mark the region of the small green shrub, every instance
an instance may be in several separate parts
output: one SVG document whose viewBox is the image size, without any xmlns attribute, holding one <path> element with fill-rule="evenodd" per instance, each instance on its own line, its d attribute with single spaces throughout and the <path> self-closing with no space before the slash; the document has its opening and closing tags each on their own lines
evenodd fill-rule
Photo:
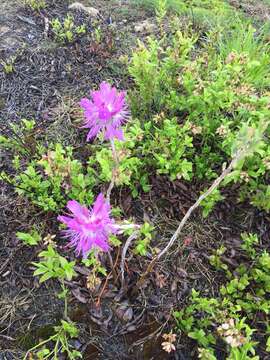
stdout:
<svg viewBox="0 0 270 360">
<path fill-rule="evenodd" d="M 16 58 L 17 57 L 9 57 L 9 58 L 4 61 L 5 60 L 1 60 L 0 63 L 2 67 L 3 71 L 6 75 L 13 73 L 15 69 L 14 65 Z"/>
<path fill-rule="evenodd" d="M 175 12 L 179 14 L 182 14 L 190 10 L 190 8 L 193 8 L 193 11 L 205 9 L 206 10 L 211 11 L 215 14 L 226 11 L 230 8 L 224 1 L 220 0 L 166 0 L 165 2 L 167 10 Z M 135 0 L 133 1 L 139 5 L 147 7 L 153 10 L 159 7 L 160 0 Z"/>
<path fill-rule="evenodd" d="M 255 258 L 256 256 L 256 249 L 253 247 L 258 244 L 259 240 L 258 241 L 258 237 L 256 234 L 252 234 L 243 233 L 241 236 L 243 242 L 241 248 L 247 252 L 250 258 Z"/>
<path fill-rule="evenodd" d="M 156 118 L 153 122 L 149 121 L 144 123 L 141 127 L 138 121 L 133 122 L 127 129 L 125 142 L 116 142 L 116 148 L 119 154 L 119 169 L 116 175 L 116 185 L 126 185 L 130 187 L 134 196 L 138 195 L 138 185 L 145 191 L 149 191 L 149 175 L 152 169 L 158 174 L 167 174 L 172 180 L 181 178 L 190 180 L 192 176 L 192 163 L 186 158 L 193 153 L 192 146 L 193 148 L 190 126 L 189 124 L 182 126 L 178 123 L 176 118 L 170 119 L 166 119 Z M 90 163 L 93 167 L 96 161 L 100 164 L 97 170 L 101 181 L 110 181 L 113 170 L 112 153 L 110 148 L 103 148 L 97 151 L 94 157 L 91 159 Z"/>
<path fill-rule="evenodd" d="M 46 211 L 56 211 L 65 206 L 67 199 L 76 199 L 81 202 L 87 204 L 91 204 L 94 196 L 92 190 L 96 183 L 94 170 L 90 166 L 84 167 L 80 161 L 73 158 L 72 149 L 68 146 L 65 150 L 62 145 L 57 144 L 44 155 L 41 160 L 35 160 L 30 163 L 23 172 L 20 173 L 11 181 L 16 188 L 18 194 L 26 196 L 34 203 Z"/>
<path fill-rule="evenodd" d="M 39 11 L 45 8 L 46 6 L 47 5 L 45 0 L 25 0 L 25 4 L 31 8 L 31 9 L 35 11 Z"/>
<path fill-rule="evenodd" d="M 203 217 L 207 217 L 212 210 L 215 204 L 220 201 L 224 199 L 224 198 L 220 193 L 220 192 L 217 188 L 216 190 L 212 192 L 212 194 L 202 201 L 201 205 L 203 209 L 202 208 L 202 213 Z"/>
<path fill-rule="evenodd" d="M 184 36 L 179 30 L 173 40 L 173 46 L 164 49 L 159 41 L 150 38 L 149 40 L 148 49 L 144 44 L 140 43 L 137 51 L 134 52 L 132 58 L 129 70 L 136 83 L 136 87 L 131 99 L 136 113 L 140 113 L 144 115 L 154 113 L 160 113 L 166 103 L 167 96 L 177 85 L 177 76 L 179 73 L 179 65 L 186 62 L 190 54 L 196 39 L 191 37 Z"/>
<path fill-rule="evenodd" d="M 216 28 L 220 26 L 229 28 L 233 26 L 234 21 L 232 21 L 236 16 L 234 8 L 230 7 L 227 3 L 222 0 L 168 0 L 164 1 L 158 0 L 133 0 L 133 3 L 139 6 L 141 6 L 151 11 L 157 15 L 157 20 L 159 13 L 159 9 L 165 6 L 166 11 L 168 14 L 172 14 L 181 15 L 182 22 L 186 18 L 191 21 L 193 26 L 195 27 L 199 26 L 207 29 Z"/>
<path fill-rule="evenodd" d="M 59 255 L 53 247 L 52 245 L 48 245 L 47 250 L 40 252 L 39 257 L 43 259 L 40 262 L 32 264 L 37 268 L 34 273 L 34 276 L 40 276 L 41 274 L 40 281 L 41 283 L 47 281 L 48 279 L 55 278 L 61 281 L 65 279 L 70 281 L 76 274 L 74 269 L 75 261 L 70 262 L 65 258 Z"/>
<path fill-rule="evenodd" d="M 269 293 L 270 291 L 269 283 L 270 277 L 270 254 L 265 251 L 259 254 L 255 250 L 253 246 L 258 242 L 257 235 L 249 234 L 243 234 L 243 250 L 252 262 L 248 267 L 244 264 L 240 264 L 237 268 L 232 271 L 228 271 L 228 265 L 224 263 L 221 257 L 226 251 L 225 247 L 218 251 L 211 258 L 211 263 L 218 271 L 225 271 L 228 279 L 227 283 L 219 288 L 219 294 L 216 298 L 204 297 L 198 292 L 193 289 L 189 300 L 189 304 L 183 309 L 174 313 L 178 329 L 184 332 L 189 337 L 197 341 L 200 354 L 204 348 L 213 357 L 215 353 L 215 345 L 218 339 L 223 339 L 227 355 L 226 359 L 236 360 L 241 359 L 260 359 L 256 354 L 256 349 L 257 341 L 254 340 L 254 334 L 256 330 L 262 326 L 267 328 L 268 324 L 268 316 L 270 309 Z M 267 332 L 264 336 L 265 344 L 268 341 Z"/>
<path fill-rule="evenodd" d="M 190 180 L 192 177 L 192 162 L 187 160 L 192 153 L 193 143 L 193 139 L 191 135 L 189 122 L 183 125 L 178 123 L 176 118 L 170 119 L 163 119 L 160 123 L 156 124 L 149 122 L 145 123 L 145 130 L 146 140 L 143 146 L 142 152 L 145 157 L 152 160 L 152 163 L 148 164 L 155 167 L 158 174 L 168 174 L 171 180 L 180 179 Z"/>
<path fill-rule="evenodd" d="M 23 360 L 27 360 L 29 353 L 32 358 L 32 354 L 35 354 L 37 360 L 43 360 L 53 358 L 57 359 L 58 354 L 66 353 L 70 360 L 74 360 L 82 357 L 82 355 L 79 351 L 74 349 L 69 343 L 70 339 L 78 337 L 79 332 L 75 324 L 69 320 L 64 320 L 62 319 L 59 325 L 54 327 L 54 334 L 47 339 L 42 341 L 29 350 L 28 351 Z M 51 350 L 45 346 L 51 343 L 53 344 L 53 349 Z"/>
<path fill-rule="evenodd" d="M 154 229 L 155 228 L 148 223 L 144 223 L 140 229 L 140 234 L 136 242 L 134 252 L 136 254 L 138 254 L 142 256 L 146 256 L 150 243 L 152 239 L 152 233 Z"/>
<path fill-rule="evenodd" d="M 34 131 L 36 123 L 35 120 L 22 119 L 20 124 L 15 123 L 10 125 L 9 134 L 8 136 L 0 135 L 0 146 L 6 150 L 10 150 L 14 156 L 27 156 L 31 155 L 33 157 L 38 154 L 39 148 L 36 147 L 36 142 L 34 136 Z"/>
<path fill-rule="evenodd" d="M 216 169 L 220 169 L 231 155 L 233 144 L 240 128 L 244 125 L 255 128 L 267 123 L 270 115 L 270 97 L 268 92 L 270 55 L 269 46 L 263 42 L 263 36 L 256 40 L 252 26 L 235 24 L 235 29 L 227 38 L 224 34 L 215 43 L 216 32 L 208 33 L 209 40 L 200 51 L 195 51 L 198 39 L 195 35 L 190 35 L 189 30 L 183 32 L 177 31 L 169 45 L 165 37 L 161 41 L 150 39 L 148 46 L 140 43 L 131 60 L 129 70 L 135 82 L 135 87 L 131 95 L 134 117 L 141 119 L 145 145 L 142 150 L 143 154 L 151 154 L 154 159 L 152 163 L 159 173 L 168 174 L 173 181 L 180 174 L 186 181 L 195 178 L 203 182 L 218 177 Z M 223 185 L 232 181 L 240 184 L 239 201 L 247 199 L 254 205 L 269 212 L 269 185 L 267 181 L 267 172 L 269 168 L 269 127 L 259 149 L 251 156 L 248 156 L 245 161 L 240 163 Z M 156 125 L 156 121 L 159 117 L 170 119 Z M 204 212 L 205 216 L 213 206 Z M 186 129 L 190 125 L 190 134 Z M 182 136 L 186 132 L 186 141 Z M 148 135 L 150 144 L 148 148 Z M 154 142 L 158 139 L 156 147 Z M 212 205 L 216 202 L 212 199 Z"/>
<path fill-rule="evenodd" d="M 52 31 L 54 35 L 54 39 L 58 42 L 63 43 L 69 43 L 73 42 L 76 38 L 86 33 L 86 25 L 84 24 L 76 26 L 74 23 L 74 19 L 71 15 L 67 15 L 65 19 L 64 19 L 62 23 L 58 18 L 56 18 L 51 21 Z"/>
</svg>

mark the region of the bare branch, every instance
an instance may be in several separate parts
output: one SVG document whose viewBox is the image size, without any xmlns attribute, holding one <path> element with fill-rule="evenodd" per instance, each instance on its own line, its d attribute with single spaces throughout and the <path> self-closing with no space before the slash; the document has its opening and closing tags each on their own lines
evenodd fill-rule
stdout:
<svg viewBox="0 0 270 360">
<path fill-rule="evenodd" d="M 133 240 L 137 238 L 139 234 L 139 231 L 134 231 L 128 238 L 122 250 L 121 261 L 120 265 L 121 283 L 121 289 L 125 288 L 124 287 L 124 272 L 125 260 L 127 251 Z"/>
<path fill-rule="evenodd" d="M 245 147 L 238 151 L 228 167 L 224 169 L 220 176 L 215 180 L 206 192 L 201 195 L 197 200 L 189 209 L 181 221 L 177 229 L 163 250 L 159 252 L 159 253 L 150 263 L 147 268 L 147 269 L 138 282 L 136 287 L 138 288 L 141 287 L 144 282 L 147 275 L 152 271 L 155 264 L 171 247 L 177 239 L 183 228 L 193 212 L 195 210 L 199 207 L 203 200 L 213 193 L 214 190 L 217 189 L 220 184 L 228 174 L 232 171 L 235 166 L 240 160 L 244 158 L 247 152 L 247 148 Z"/>
</svg>

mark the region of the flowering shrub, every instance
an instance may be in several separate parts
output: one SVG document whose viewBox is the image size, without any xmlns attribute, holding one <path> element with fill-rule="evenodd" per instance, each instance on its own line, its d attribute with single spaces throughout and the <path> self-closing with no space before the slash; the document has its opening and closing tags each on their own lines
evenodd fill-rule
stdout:
<svg viewBox="0 0 270 360">
<path fill-rule="evenodd" d="M 107 83 L 103 82 L 100 87 L 100 91 L 91 91 L 92 100 L 83 99 L 80 103 L 84 110 L 86 121 L 83 127 L 88 128 L 87 141 L 97 136 L 99 132 L 103 134 L 105 140 L 110 140 L 110 176 L 105 179 L 97 177 L 98 163 L 102 164 L 100 155 L 102 151 L 93 151 L 94 157 L 84 161 L 80 161 L 74 157 L 74 153 L 71 147 L 64 148 L 61 144 L 50 145 L 47 151 L 42 144 L 36 142 L 35 156 L 28 159 L 28 150 L 23 141 L 18 143 L 12 139 L 2 136 L 0 140 L 5 147 L 14 151 L 13 169 L 18 172 L 14 178 L 3 172 L 0 177 L 14 186 L 19 195 L 24 195 L 36 205 L 47 211 L 59 212 L 66 204 L 69 214 L 58 215 L 58 220 L 67 228 L 62 231 L 63 236 L 69 240 L 67 246 L 73 248 L 76 257 L 83 256 L 81 261 L 84 266 L 91 267 L 91 271 L 87 278 L 87 289 L 92 290 L 101 283 L 100 276 L 106 276 L 107 272 L 100 260 L 100 253 L 110 251 L 121 243 L 118 237 L 130 236 L 134 239 L 133 252 L 143 256 L 149 253 L 152 228 L 149 224 L 138 225 L 125 221 L 116 222 L 111 214 L 110 198 L 111 192 L 122 170 L 119 160 L 121 155 L 118 145 L 124 140 L 122 125 L 128 120 L 129 113 L 124 92 L 119 92 L 113 87 Z M 63 291 L 59 294 L 59 298 L 63 299 L 65 304 L 64 318 L 68 320 L 67 305 L 68 290 L 65 281 L 70 281 L 78 275 L 75 270 L 76 260 L 71 261 L 57 251 L 56 236 L 48 234 L 45 238 L 35 229 L 30 232 L 17 232 L 17 237 L 28 246 L 48 246 L 38 254 L 40 261 L 32 263 L 36 269 L 33 275 L 40 276 L 40 283 L 56 278 L 60 283 Z M 81 358 L 81 352 L 72 349 L 67 341 L 69 337 L 73 337 L 78 333 L 75 325 L 71 321 L 62 320 L 61 325 L 55 328 L 55 335 L 35 346 L 26 353 L 24 360 L 30 353 L 34 352 L 41 358 L 48 358 L 53 353 L 55 357 L 60 350 L 66 351 L 70 359 Z M 24 128 L 13 128 L 21 134 L 22 138 L 28 136 L 35 126 L 35 122 L 25 120 L 23 124 Z M 92 209 L 86 207 L 93 203 L 95 190 L 105 180 L 109 181 L 106 199 L 101 192 L 94 202 Z M 56 341 L 53 351 L 47 348 L 36 351 L 41 345 Z M 26 164 L 25 169 L 20 173 L 22 159 Z M 117 139 L 117 148 L 114 144 Z"/>
</svg>

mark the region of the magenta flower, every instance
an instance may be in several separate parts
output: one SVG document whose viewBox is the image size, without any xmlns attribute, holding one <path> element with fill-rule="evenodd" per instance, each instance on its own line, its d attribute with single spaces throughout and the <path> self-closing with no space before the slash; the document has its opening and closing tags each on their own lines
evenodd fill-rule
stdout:
<svg viewBox="0 0 270 360">
<path fill-rule="evenodd" d="M 110 217 L 110 206 L 102 194 L 99 194 L 92 209 L 90 211 L 87 207 L 81 206 L 76 200 L 68 201 L 67 207 L 73 215 L 69 216 L 58 216 L 58 220 L 66 225 L 68 229 L 64 231 L 65 236 L 70 239 L 69 246 L 75 247 L 76 256 L 82 255 L 85 259 L 92 248 L 97 247 L 103 251 L 108 251 L 109 249 L 108 239 L 110 234 L 117 232 L 117 228 L 114 226 L 114 222 Z"/>
<path fill-rule="evenodd" d="M 101 131 L 103 131 L 105 140 L 111 140 L 115 138 L 120 140 L 124 140 L 123 132 L 121 126 L 127 119 L 129 115 L 128 106 L 125 99 L 126 93 L 122 91 L 118 93 L 116 88 L 105 82 L 102 82 L 98 91 L 91 91 L 90 93 L 92 100 L 84 97 L 80 102 L 81 107 L 84 109 L 85 120 L 84 128 L 89 128 L 90 130 L 87 136 L 87 141 L 93 138 Z"/>
</svg>

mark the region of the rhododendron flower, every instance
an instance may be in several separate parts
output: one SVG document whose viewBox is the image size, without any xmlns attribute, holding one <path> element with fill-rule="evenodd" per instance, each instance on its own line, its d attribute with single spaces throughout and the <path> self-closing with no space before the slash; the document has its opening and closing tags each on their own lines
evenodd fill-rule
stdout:
<svg viewBox="0 0 270 360">
<path fill-rule="evenodd" d="M 87 136 L 87 141 L 93 138 L 101 131 L 104 133 L 104 138 L 107 140 L 111 140 L 115 138 L 122 141 L 124 138 L 121 126 L 128 117 L 129 115 L 128 106 L 125 98 L 126 94 L 124 91 L 118 92 L 116 88 L 105 82 L 102 82 L 98 91 L 91 91 L 90 94 L 92 99 L 84 98 L 80 101 L 80 105 L 84 110 L 85 120 L 84 128 L 89 128 L 90 130 Z"/>
<path fill-rule="evenodd" d="M 96 247 L 104 251 L 108 251 L 109 249 L 108 239 L 110 234 L 117 232 L 117 228 L 114 224 L 114 222 L 110 217 L 110 206 L 102 194 L 99 194 L 92 209 L 90 211 L 87 207 L 80 205 L 76 200 L 68 201 L 67 206 L 71 213 L 71 216 L 58 216 L 58 220 L 67 226 L 67 230 L 64 230 L 65 236 L 71 240 L 68 246 L 75 247 L 76 256 L 82 255 L 85 259 L 89 253 L 91 249 Z"/>
</svg>

